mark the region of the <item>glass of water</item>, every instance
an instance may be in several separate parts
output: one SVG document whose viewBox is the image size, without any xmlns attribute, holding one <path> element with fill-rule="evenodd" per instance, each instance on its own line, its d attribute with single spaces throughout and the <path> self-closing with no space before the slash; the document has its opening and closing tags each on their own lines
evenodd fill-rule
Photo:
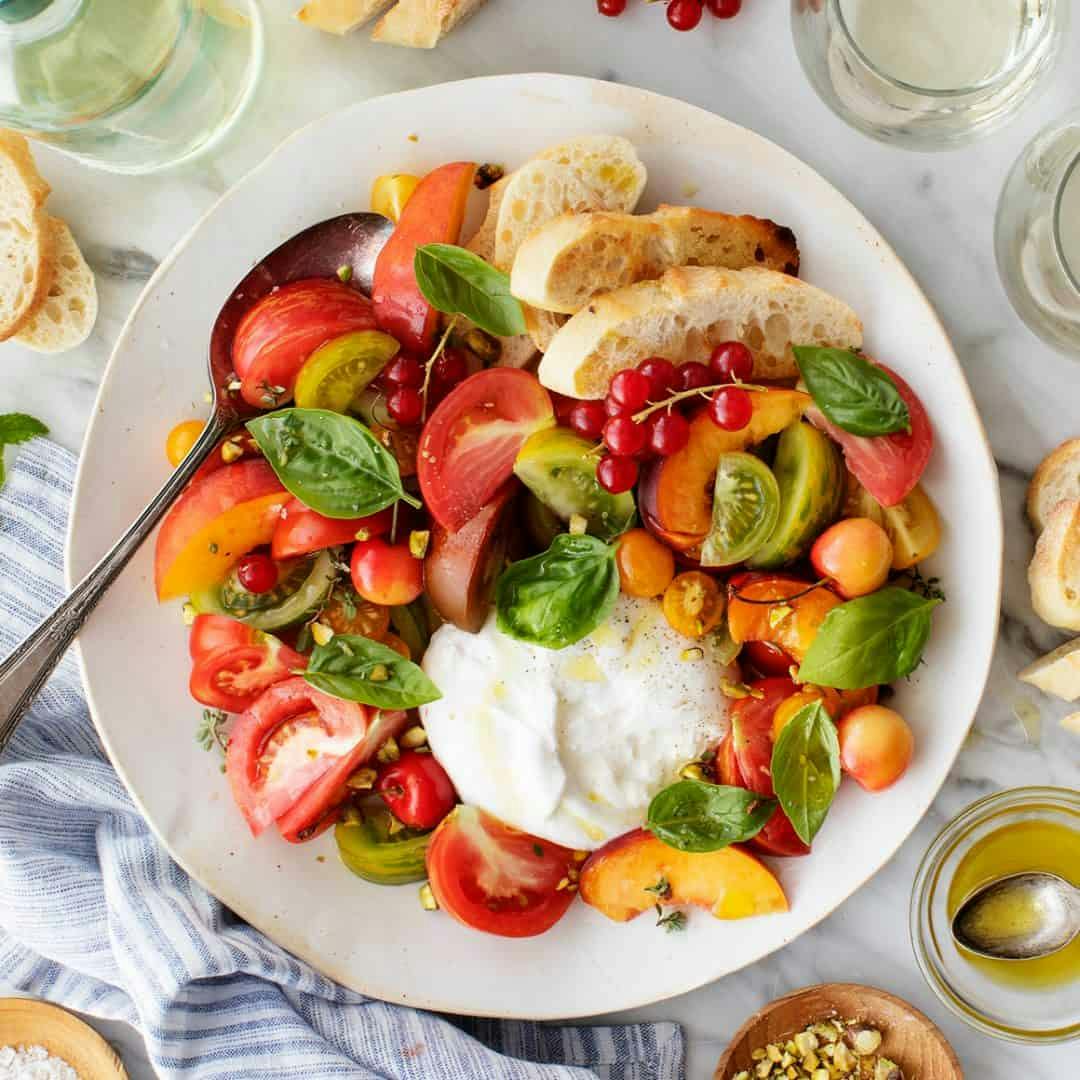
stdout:
<svg viewBox="0 0 1080 1080">
<path fill-rule="evenodd" d="M 257 0 L 0 0 L 0 126 L 22 131 L 97 166 L 119 172 L 144 172 L 185 161 L 212 145 L 228 130 L 250 99 L 263 61 L 263 26 Z"/>
<path fill-rule="evenodd" d="M 1013 113 L 1039 84 L 1059 52 L 1065 15 L 1064 0 L 792 0 L 792 27 L 797 54 L 810 81 L 825 103 L 844 120 L 877 139 L 920 150 L 946 149 L 980 136 Z"/>
<path fill-rule="evenodd" d="M 999 202 L 995 233 L 995 246 L 999 272 L 1008 295 L 1019 315 L 1035 333 L 1057 349 L 1080 357 L 1080 109 L 1047 128 L 1032 141 L 1011 170 Z"/>
</svg>

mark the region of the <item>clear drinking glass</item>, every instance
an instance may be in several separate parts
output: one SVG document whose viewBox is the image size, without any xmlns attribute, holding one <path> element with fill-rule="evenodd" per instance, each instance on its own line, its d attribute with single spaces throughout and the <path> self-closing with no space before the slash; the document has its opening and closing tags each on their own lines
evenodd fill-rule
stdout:
<svg viewBox="0 0 1080 1080">
<path fill-rule="evenodd" d="M 119 172 L 143 172 L 184 161 L 213 144 L 233 123 L 251 96 L 263 59 L 263 24 L 256 0 L 0 0 L 0 125 L 30 134 L 97 166 Z"/>
<path fill-rule="evenodd" d="M 1080 356 L 1080 109 L 1042 131 L 1026 148 L 1010 172 L 999 201 L 995 231 L 995 247 L 1000 277 L 1016 311 L 1033 331 L 1057 349 Z"/>
<path fill-rule="evenodd" d="M 792 28 L 797 53 L 809 80 L 823 101 L 842 119 L 875 138 L 918 150 L 948 149 L 982 135 L 1015 111 L 1037 86 L 1059 52 L 1066 13 L 1063 0 L 792 0 Z"/>
</svg>

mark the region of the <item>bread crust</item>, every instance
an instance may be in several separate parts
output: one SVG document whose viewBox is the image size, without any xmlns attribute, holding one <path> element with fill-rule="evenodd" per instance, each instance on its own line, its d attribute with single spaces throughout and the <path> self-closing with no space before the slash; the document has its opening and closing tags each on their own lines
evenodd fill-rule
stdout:
<svg viewBox="0 0 1080 1080">
<path fill-rule="evenodd" d="M 1036 532 L 1041 532 L 1045 527 L 1050 513 L 1061 502 L 1080 498 L 1080 438 L 1073 438 L 1063 442 L 1044 458 L 1036 470 L 1029 485 L 1026 498 L 1026 508 L 1029 519 Z"/>
<path fill-rule="evenodd" d="M 483 5 L 486 0 L 398 0 L 397 4 L 383 15 L 372 32 L 371 39 L 378 42 L 416 48 L 433 49 L 440 40 Z"/>
<path fill-rule="evenodd" d="M 1036 544 L 1034 556 L 1029 565 L 1028 574 L 1033 609 L 1040 619 L 1052 626 L 1067 630 L 1080 631 L 1080 500 L 1067 500 L 1056 505 L 1047 518 L 1045 527 Z"/>
</svg>

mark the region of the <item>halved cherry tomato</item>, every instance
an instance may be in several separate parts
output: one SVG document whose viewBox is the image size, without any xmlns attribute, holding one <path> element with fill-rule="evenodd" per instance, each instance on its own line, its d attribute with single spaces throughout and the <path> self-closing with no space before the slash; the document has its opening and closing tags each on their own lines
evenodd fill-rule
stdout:
<svg viewBox="0 0 1080 1080">
<path fill-rule="evenodd" d="M 192 697 L 201 704 L 239 714 L 250 708 L 261 693 L 269 687 L 290 677 L 307 666 L 307 658 L 270 635 L 256 632 L 259 640 L 246 644 L 226 645 L 200 655 L 195 660 L 189 686 Z"/>
<path fill-rule="evenodd" d="M 911 427 L 910 433 L 900 432 L 884 436 L 868 437 L 857 436 L 844 431 L 826 419 L 819 409 L 812 407 L 806 417 L 841 446 L 848 468 L 868 492 L 885 508 L 899 504 L 917 484 L 930 458 L 934 442 L 933 433 L 926 410 L 910 386 L 891 369 L 879 363 L 880 367 L 892 378 L 900 395 L 908 405 Z"/>
<path fill-rule="evenodd" d="M 235 371 L 242 383 L 241 393 L 246 403 L 259 408 L 274 408 L 289 399 L 301 367 L 313 351 L 326 342 L 350 332 L 375 329 L 375 318 L 371 302 L 361 293 L 335 279 L 307 278 L 277 288 L 255 304 L 245 315 L 237 328 L 232 345 L 232 359 Z"/>
<path fill-rule="evenodd" d="M 373 603 L 360 596 L 349 584 L 337 584 L 318 617 L 318 621 L 329 628 L 336 634 L 354 634 L 382 642 L 390 627 L 391 615 L 389 607 Z"/>
<path fill-rule="evenodd" d="M 380 772 L 375 788 L 395 817 L 410 828 L 432 829 L 451 811 L 457 800 L 455 789 L 447 773 L 432 754 L 413 751 L 402 755 L 399 760 Z"/>
<path fill-rule="evenodd" d="M 372 298 L 378 327 L 399 341 L 406 350 L 425 356 L 431 351 L 437 326 L 438 315 L 420 291 L 414 269 L 416 248 L 432 243 L 457 243 L 476 168 L 475 163 L 457 162 L 441 166 L 424 177 L 403 206 L 398 224 L 377 258 L 374 271 Z"/>
<path fill-rule="evenodd" d="M 192 624 L 189 642 L 189 653 L 194 662 L 218 649 L 257 644 L 264 635 L 259 631 L 239 620 L 228 616 L 208 614 L 198 614 Z"/>
<path fill-rule="evenodd" d="M 357 541 L 359 534 L 366 532 L 369 537 L 379 537 L 390 530 L 393 511 L 389 508 L 367 517 L 354 519 L 329 519 L 310 509 L 298 499 L 292 499 L 282 510 L 280 523 L 275 530 L 271 544 L 271 553 L 274 559 L 282 560 Z"/>
<path fill-rule="evenodd" d="M 545 933 L 565 914 L 575 896 L 568 888 L 557 888 L 574 865 L 573 851 L 510 827 L 475 806 L 459 805 L 440 824 L 429 844 L 426 859 L 431 888 L 440 907 L 466 926 L 505 937 L 528 937 Z"/>
<path fill-rule="evenodd" d="M 493 368 L 478 372 L 462 382 L 439 404 L 423 429 L 420 445 L 418 474 L 425 505 L 438 523 L 451 532 L 459 529 L 493 499 L 500 488 L 512 477 L 514 461 L 524 442 L 533 432 L 553 426 L 555 421 L 551 399 L 534 375 L 521 369 Z"/>
<path fill-rule="evenodd" d="M 423 593 L 423 561 L 413 556 L 407 543 L 390 544 L 380 538 L 358 543 L 354 546 L 351 562 L 351 575 L 354 588 L 360 596 L 372 603 L 391 607 L 410 603 Z"/>
</svg>

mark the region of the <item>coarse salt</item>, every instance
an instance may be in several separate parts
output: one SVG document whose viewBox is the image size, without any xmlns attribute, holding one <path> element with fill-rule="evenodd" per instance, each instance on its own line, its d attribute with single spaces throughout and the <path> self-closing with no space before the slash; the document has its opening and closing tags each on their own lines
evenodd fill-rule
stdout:
<svg viewBox="0 0 1080 1080">
<path fill-rule="evenodd" d="M 0 1047 L 0 1080 L 79 1080 L 78 1073 L 63 1059 L 49 1054 L 45 1046 L 33 1045 L 28 1047 L 20 1046 L 16 1047 L 6 1046 Z"/>
</svg>

